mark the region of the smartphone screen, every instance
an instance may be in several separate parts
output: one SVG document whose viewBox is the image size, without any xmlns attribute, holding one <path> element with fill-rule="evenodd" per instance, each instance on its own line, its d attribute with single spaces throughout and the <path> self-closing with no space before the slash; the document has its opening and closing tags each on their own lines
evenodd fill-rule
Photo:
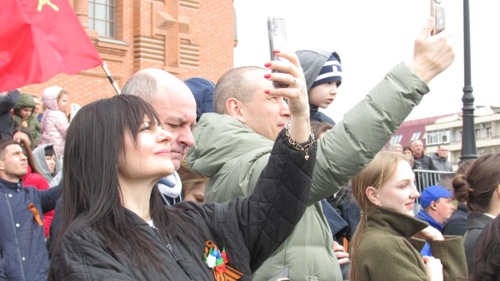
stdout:
<svg viewBox="0 0 500 281">
<path fill-rule="evenodd" d="M 433 31 L 432 32 L 433 35 L 440 33 L 441 31 L 445 29 L 446 22 L 445 19 L 445 9 L 443 5 L 441 0 L 430 0 L 431 2 L 431 15 L 435 20 L 435 27 Z"/>
<path fill-rule="evenodd" d="M 287 42 L 286 29 L 285 21 L 283 18 L 275 17 L 268 17 L 268 30 L 269 38 L 270 54 L 271 60 L 285 60 L 279 57 L 274 54 L 274 50 L 285 50 L 287 46 Z M 282 87 L 286 87 L 289 85 L 278 84 L 280 83 L 272 82 L 276 88 Z"/>
</svg>

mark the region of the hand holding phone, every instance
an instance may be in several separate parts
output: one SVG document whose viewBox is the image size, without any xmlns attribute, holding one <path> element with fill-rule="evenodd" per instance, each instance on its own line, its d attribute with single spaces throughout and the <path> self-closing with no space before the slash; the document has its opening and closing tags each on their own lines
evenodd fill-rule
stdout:
<svg viewBox="0 0 500 281">
<path fill-rule="evenodd" d="M 287 41 L 285 21 L 283 18 L 269 16 L 268 19 L 268 30 L 270 50 L 270 54 L 271 60 L 285 60 L 282 58 L 278 57 L 274 54 L 274 50 L 285 50 L 287 46 Z M 285 87 L 289 86 L 285 84 L 280 84 L 273 81 L 273 83 L 276 88 Z"/>
<path fill-rule="evenodd" d="M 274 60 L 282 58 L 277 58 L 274 54 L 274 49 L 280 50 L 285 49 L 287 45 L 287 40 L 285 20 L 283 18 L 275 17 L 268 17 L 268 29 L 270 49 L 271 59 Z"/>
<path fill-rule="evenodd" d="M 446 23 L 445 18 L 445 9 L 442 3 L 442 0 L 430 0 L 430 8 L 431 16 L 434 18 L 435 22 L 435 27 L 432 32 L 432 36 L 433 35 L 440 33 L 443 29 L 444 31 Z"/>
</svg>

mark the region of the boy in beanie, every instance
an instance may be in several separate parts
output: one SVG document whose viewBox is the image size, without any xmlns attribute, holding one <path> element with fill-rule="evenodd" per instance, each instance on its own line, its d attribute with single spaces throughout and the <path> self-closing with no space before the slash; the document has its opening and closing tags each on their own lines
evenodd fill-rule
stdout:
<svg viewBox="0 0 500 281">
<path fill-rule="evenodd" d="M 296 52 L 305 76 L 310 108 L 310 121 L 324 122 L 335 125 L 334 121 L 324 113 L 319 112 L 319 108 L 327 108 L 335 99 L 337 94 L 337 90 L 341 83 L 342 79 L 342 72 L 339 55 L 335 52 L 333 53 L 321 50 L 300 50 Z M 341 237 L 345 232 L 348 225 L 336 209 L 325 199 L 321 200 L 324 215 L 326 217 L 335 240 Z M 346 281 L 350 270 L 350 261 L 349 256 L 345 249 L 335 241 L 334 244 L 334 252 L 340 264 L 343 277 Z"/>
<path fill-rule="evenodd" d="M 321 50 L 300 50 L 296 52 L 304 72 L 309 96 L 310 112 L 311 121 L 321 121 L 330 123 L 334 125 L 335 123 L 331 118 L 319 111 L 319 107 L 325 109 L 335 100 L 337 94 L 337 90 L 342 81 L 342 74 L 341 61 L 339 55 L 335 52 L 329 52 Z"/>
</svg>

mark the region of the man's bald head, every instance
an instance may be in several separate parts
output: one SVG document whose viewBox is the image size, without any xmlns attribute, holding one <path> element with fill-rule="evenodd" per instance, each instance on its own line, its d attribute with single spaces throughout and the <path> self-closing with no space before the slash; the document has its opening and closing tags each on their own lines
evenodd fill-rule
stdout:
<svg viewBox="0 0 500 281">
<path fill-rule="evenodd" d="M 139 96 L 148 102 L 152 101 L 156 94 L 163 94 L 157 90 L 161 87 L 165 90 L 169 90 L 166 94 L 172 93 L 173 94 L 177 93 L 192 94 L 188 87 L 179 79 L 173 75 L 161 69 L 153 68 L 147 68 L 139 71 L 132 75 L 128 81 L 127 81 L 122 90 L 122 94 L 129 94 Z"/>
<path fill-rule="evenodd" d="M 152 105 L 159 115 L 165 129 L 173 134 L 173 138 L 171 144 L 172 161 L 176 169 L 180 168 L 181 163 L 188 148 L 194 144 L 194 139 L 191 130 L 195 125 L 196 121 L 196 102 L 192 93 L 182 80 L 163 70 L 152 68 L 147 68 L 137 72 L 127 81 L 122 90 L 122 94 L 129 94 L 139 96 Z"/>
<path fill-rule="evenodd" d="M 227 100 L 231 98 L 235 98 L 245 103 L 250 102 L 253 98 L 253 93 L 258 90 L 260 85 L 250 78 L 254 78 L 250 74 L 255 72 L 259 73 L 263 73 L 262 76 L 269 71 L 264 68 L 255 66 L 244 66 L 231 69 L 221 76 L 216 85 L 214 92 L 214 111 L 220 114 L 228 114 L 226 107 Z"/>
</svg>

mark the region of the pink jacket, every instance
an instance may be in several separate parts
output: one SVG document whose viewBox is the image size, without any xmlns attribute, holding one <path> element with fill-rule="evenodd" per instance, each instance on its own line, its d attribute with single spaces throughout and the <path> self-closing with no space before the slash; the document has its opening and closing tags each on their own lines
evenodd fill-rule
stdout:
<svg viewBox="0 0 500 281">
<path fill-rule="evenodd" d="M 38 145 L 47 144 L 53 144 L 55 152 L 57 157 L 60 158 L 64 155 L 64 149 L 66 132 L 69 125 L 68 119 L 64 112 L 59 110 L 57 104 L 57 98 L 62 88 L 57 86 L 52 86 L 45 89 L 42 95 L 42 99 L 46 109 L 43 114 L 41 121 L 42 134 L 39 141 Z"/>
</svg>

